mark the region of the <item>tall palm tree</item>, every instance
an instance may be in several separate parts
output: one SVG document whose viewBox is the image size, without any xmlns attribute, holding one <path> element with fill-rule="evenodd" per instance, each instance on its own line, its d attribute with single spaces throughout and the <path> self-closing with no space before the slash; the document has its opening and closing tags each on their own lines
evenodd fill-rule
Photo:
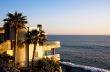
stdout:
<svg viewBox="0 0 110 72">
<path fill-rule="evenodd" d="M 34 61 L 35 54 L 37 43 L 38 45 L 39 37 L 39 31 L 37 30 L 32 30 L 30 33 L 31 41 L 34 45 L 33 53 L 32 60 L 32 67 L 33 69 Z"/>
<path fill-rule="evenodd" d="M 37 44 L 42 45 L 43 45 L 43 43 L 47 40 L 45 36 L 45 33 L 42 29 L 42 25 L 38 25 L 37 27 L 39 28 L 39 31 L 35 29 L 29 32 L 29 30 L 27 34 L 26 33 L 27 40 L 26 38 L 26 42 L 28 46 L 29 49 L 29 44 L 32 43 L 34 44 L 33 54 L 32 59 L 32 68 L 33 70 L 34 61 L 35 53 Z M 28 52 L 28 54 L 29 54 L 29 53 Z M 28 57 L 28 59 L 29 59 L 29 58 Z M 28 61 L 28 63 L 29 63 L 29 62 Z"/>
<path fill-rule="evenodd" d="M 29 27 L 28 26 L 28 30 L 26 34 L 26 40 L 25 38 L 26 48 L 26 64 L 28 68 L 29 66 L 29 46 L 31 42 L 31 36 L 29 31 Z"/>
<path fill-rule="evenodd" d="M 16 10 L 16 12 L 12 14 L 13 13 L 8 13 L 7 16 L 8 17 L 3 20 L 5 23 L 6 24 L 10 24 L 11 27 L 14 28 L 15 32 L 15 41 L 14 54 L 14 66 L 15 64 L 15 59 L 16 55 L 17 41 L 17 35 L 18 29 L 24 28 L 25 26 L 26 23 L 27 25 L 27 21 L 26 16 L 23 16 L 22 13 L 18 13 Z"/>
</svg>

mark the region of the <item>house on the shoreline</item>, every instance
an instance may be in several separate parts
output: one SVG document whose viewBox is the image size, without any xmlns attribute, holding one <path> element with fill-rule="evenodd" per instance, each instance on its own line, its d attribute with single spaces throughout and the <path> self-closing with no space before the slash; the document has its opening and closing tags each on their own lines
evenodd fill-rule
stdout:
<svg viewBox="0 0 110 72">
<path fill-rule="evenodd" d="M 22 66 L 26 66 L 27 62 L 26 64 L 27 60 L 26 62 L 27 58 L 27 54 L 26 50 L 27 52 L 27 47 L 25 46 L 27 46 L 25 42 L 26 36 L 27 31 L 28 33 L 27 29 L 18 29 L 17 41 L 18 41 L 17 43 L 15 57 L 16 55 L 15 60 L 16 65 L 18 63 L 19 63 L 21 67 Z M 52 57 L 56 59 L 54 60 L 60 60 L 60 54 L 55 54 L 55 48 L 60 48 L 60 42 L 58 41 L 47 41 L 42 45 L 37 44 L 36 49 L 35 56 L 35 60 L 45 57 L 47 57 L 51 58 Z M 15 32 L 13 28 L 11 27 L 9 28 L 8 35 L 6 32 L 4 28 L 2 27 L 0 27 L 0 54 L 4 53 L 4 52 L 12 56 L 13 56 L 14 45 L 16 44 L 14 44 L 15 40 Z M 34 45 L 32 42 L 29 46 L 29 61 L 33 60 L 32 59 L 33 52 L 34 46 Z"/>
</svg>

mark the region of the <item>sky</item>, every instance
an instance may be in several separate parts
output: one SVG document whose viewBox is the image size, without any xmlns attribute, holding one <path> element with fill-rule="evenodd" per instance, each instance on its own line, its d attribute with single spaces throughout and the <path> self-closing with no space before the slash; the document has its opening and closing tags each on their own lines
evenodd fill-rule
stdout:
<svg viewBox="0 0 110 72">
<path fill-rule="evenodd" d="M 43 29 L 48 33 L 46 34 L 70 35 L 110 35 L 110 0 L 0 0 L 0 26 L 3 26 L 4 22 L 2 21 L 5 17 L 6 19 L 6 14 L 9 12 L 14 13 L 15 11 L 22 12 L 24 16 L 27 16 L 28 24 L 28 26 L 37 27 L 37 24 L 41 24 L 43 25 Z"/>
</svg>

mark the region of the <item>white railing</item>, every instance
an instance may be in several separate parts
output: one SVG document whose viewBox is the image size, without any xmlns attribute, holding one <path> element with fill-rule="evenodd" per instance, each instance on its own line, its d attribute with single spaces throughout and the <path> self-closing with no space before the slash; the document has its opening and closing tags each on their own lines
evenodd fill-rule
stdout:
<svg viewBox="0 0 110 72">
<path fill-rule="evenodd" d="M 49 58 L 53 58 L 57 61 L 61 60 L 60 59 L 60 54 L 54 54 L 56 55 L 51 55 L 43 56 L 44 58 L 48 57 Z"/>
<path fill-rule="evenodd" d="M 60 42 L 61 41 L 46 41 L 48 42 L 44 43 L 43 48 L 45 50 L 51 50 L 51 48 L 60 48 L 61 47 Z"/>
</svg>

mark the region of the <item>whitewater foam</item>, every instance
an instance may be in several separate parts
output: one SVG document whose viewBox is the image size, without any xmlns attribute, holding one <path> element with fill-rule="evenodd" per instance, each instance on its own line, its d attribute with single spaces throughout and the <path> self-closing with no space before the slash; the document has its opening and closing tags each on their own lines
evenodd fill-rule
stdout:
<svg viewBox="0 0 110 72">
<path fill-rule="evenodd" d="M 61 64 L 72 67 L 77 67 L 85 69 L 83 70 L 88 70 L 92 72 L 110 72 L 110 70 L 108 70 L 100 68 L 88 66 L 83 65 L 79 65 L 69 62 L 65 62 L 64 61 L 60 62 Z"/>
</svg>

